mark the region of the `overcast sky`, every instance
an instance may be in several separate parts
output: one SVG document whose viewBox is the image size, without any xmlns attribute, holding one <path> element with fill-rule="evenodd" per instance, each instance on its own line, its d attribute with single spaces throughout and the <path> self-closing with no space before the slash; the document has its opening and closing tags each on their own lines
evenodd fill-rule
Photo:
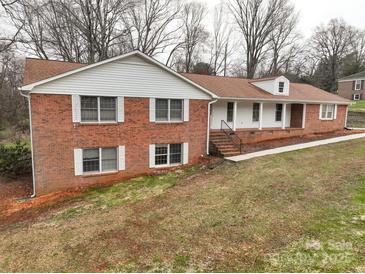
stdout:
<svg viewBox="0 0 365 274">
<path fill-rule="evenodd" d="M 348 23 L 361 29 L 365 29 L 365 0 L 292 0 L 300 14 L 299 28 L 304 36 L 309 37 L 316 26 L 322 23 L 327 23 L 332 18 L 338 17 L 344 19 Z M 197 0 L 204 3 L 211 9 L 216 5 L 220 3 L 220 0 Z"/>
</svg>

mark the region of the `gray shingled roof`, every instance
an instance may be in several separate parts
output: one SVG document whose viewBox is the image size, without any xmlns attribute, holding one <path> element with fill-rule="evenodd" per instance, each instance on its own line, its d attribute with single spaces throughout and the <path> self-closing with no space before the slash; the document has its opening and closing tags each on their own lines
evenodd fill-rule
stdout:
<svg viewBox="0 0 365 274">
<path fill-rule="evenodd" d="M 361 72 L 347 76 L 340 79 L 339 80 L 339 81 L 352 80 L 356 80 L 365 79 L 365 71 L 363 71 Z"/>
</svg>

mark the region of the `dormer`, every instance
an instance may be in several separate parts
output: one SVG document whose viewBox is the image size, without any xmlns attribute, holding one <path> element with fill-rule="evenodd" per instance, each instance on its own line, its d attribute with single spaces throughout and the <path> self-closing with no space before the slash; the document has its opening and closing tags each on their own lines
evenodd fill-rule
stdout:
<svg viewBox="0 0 365 274">
<path fill-rule="evenodd" d="M 285 96 L 289 96 L 289 90 L 290 82 L 287 78 L 283 76 L 278 77 L 259 79 L 251 81 L 251 85 L 252 84 L 274 95 Z"/>
</svg>

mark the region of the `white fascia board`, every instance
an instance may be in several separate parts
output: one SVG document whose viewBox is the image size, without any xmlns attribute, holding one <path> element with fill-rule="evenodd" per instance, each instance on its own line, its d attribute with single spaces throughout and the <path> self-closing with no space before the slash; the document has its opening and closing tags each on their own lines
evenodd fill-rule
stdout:
<svg viewBox="0 0 365 274">
<path fill-rule="evenodd" d="M 199 85 L 169 68 L 163 64 L 143 53 L 139 51 L 132 51 L 132 52 L 122 55 L 111 58 L 92 64 L 60 74 L 43 80 L 26 85 L 19 88 L 19 90 L 31 92 L 34 87 L 60 79 L 70 75 L 74 74 L 105 64 L 115 61 L 119 60 L 124 59 L 130 56 L 137 55 L 154 64 L 168 72 L 190 84 L 207 94 L 214 98 L 219 98 L 215 94 Z"/>
<path fill-rule="evenodd" d="M 349 102 L 333 101 L 326 101 L 306 100 L 299 100 L 281 99 L 277 99 L 257 98 L 252 98 L 234 97 L 219 97 L 220 100 L 233 100 L 244 101 L 271 102 L 279 102 L 298 103 L 303 103 L 322 104 L 331 104 L 346 105 L 350 105 L 354 103 L 350 101 Z"/>
<path fill-rule="evenodd" d="M 358 78 L 354 79 L 356 78 L 352 79 L 342 79 L 344 80 L 339 79 L 338 82 L 352 82 L 358 80 L 362 80 L 360 81 L 365 80 L 365 77 L 359 77 L 361 78 Z"/>
</svg>

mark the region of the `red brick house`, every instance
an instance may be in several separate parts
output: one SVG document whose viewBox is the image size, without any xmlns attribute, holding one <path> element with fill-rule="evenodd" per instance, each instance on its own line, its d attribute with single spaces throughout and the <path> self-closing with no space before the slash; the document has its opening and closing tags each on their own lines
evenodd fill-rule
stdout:
<svg viewBox="0 0 365 274">
<path fill-rule="evenodd" d="M 33 157 L 33 176 L 34 194 L 40 195 L 65 189 L 113 181 L 142 174 L 153 173 L 157 170 L 183 165 L 196 164 L 200 158 L 208 153 L 209 139 L 212 147 L 225 156 L 240 153 L 235 137 L 243 144 L 276 138 L 299 136 L 315 132 L 327 132 L 339 130 L 345 126 L 348 100 L 307 85 L 290 83 L 285 77 L 270 78 L 256 80 L 188 74 L 179 74 L 140 52 L 136 51 L 90 65 L 27 58 L 25 67 L 24 84 L 20 92 L 29 99 L 32 149 Z"/>
<path fill-rule="evenodd" d="M 364 94 L 365 90 L 364 81 L 365 83 L 365 71 L 344 77 L 338 80 L 338 92 L 337 90 L 338 95 L 347 99 L 356 101 L 359 100 L 364 100 L 365 98 Z"/>
</svg>

